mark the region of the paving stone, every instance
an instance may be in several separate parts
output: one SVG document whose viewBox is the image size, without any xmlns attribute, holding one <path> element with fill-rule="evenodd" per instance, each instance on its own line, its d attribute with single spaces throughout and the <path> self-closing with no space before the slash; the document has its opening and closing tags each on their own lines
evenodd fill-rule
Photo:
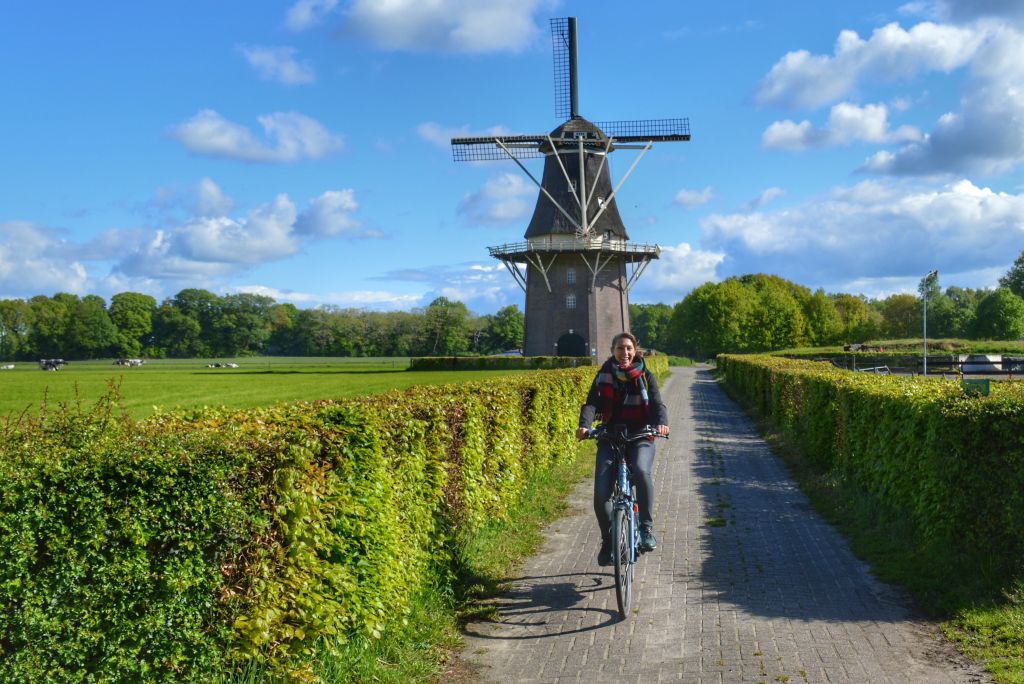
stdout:
<svg viewBox="0 0 1024 684">
<path fill-rule="evenodd" d="M 742 411 L 726 397 L 706 368 L 676 368 L 662 389 L 671 417 L 672 440 L 657 442 L 655 528 L 660 548 L 641 557 L 637 568 L 633 615 L 621 622 L 617 613 L 612 572 L 595 564 L 599 536 L 590 503 L 591 481 L 584 482 L 570 495 L 568 516 L 548 527 L 548 542 L 512 579 L 508 593 L 497 601 L 496 620 L 467 624 L 462 656 L 482 682 L 595 683 L 611 682 L 765 683 L 977 684 L 991 681 L 981 668 L 957 654 L 900 590 L 879 581 L 851 553 L 842 537 L 814 511 Z"/>
</svg>

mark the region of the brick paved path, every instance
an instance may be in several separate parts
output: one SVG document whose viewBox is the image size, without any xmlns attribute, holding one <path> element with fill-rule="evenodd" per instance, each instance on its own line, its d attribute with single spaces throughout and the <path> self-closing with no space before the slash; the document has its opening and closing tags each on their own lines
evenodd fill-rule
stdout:
<svg viewBox="0 0 1024 684">
<path fill-rule="evenodd" d="M 599 541 L 590 503 L 590 481 L 584 482 L 570 498 L 570 514 L 548 528 L 546 545 L 511 579 L 509 592 L 498 600 L 497 621 L 468 623 L 461 660 L 472 681 L 509 682 L 755 682 L 958 683 L 990 682 L 980 669 L 959 656 L 927 622 L 917 617 L 901 592 L 876 580 L 850 553 L 843 539 L 816 514 L 744 415 L 721 391 L 706 369 L 676 368 L 662 390 L 671 415 L 672 440 L 657 442 L 655 524 L 660 548 L 640 559 L 636 575 L 634 613 L 628 621 L 618 621 L 612 574 L 594 561 Z"/>
</svg>

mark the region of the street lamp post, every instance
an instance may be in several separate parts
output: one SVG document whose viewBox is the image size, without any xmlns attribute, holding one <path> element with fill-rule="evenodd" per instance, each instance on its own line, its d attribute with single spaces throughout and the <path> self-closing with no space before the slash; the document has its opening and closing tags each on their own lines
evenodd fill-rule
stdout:
<svg viewBox="0 0 1024 684">
<path fill-rule="evenodd" d="M 923 310 L 923 375 L 927 377 L 927 303 L 929 291 L 929 286 L 933 280 L 937 278 L 938 274 L 938 270 L 933 270 L 925 277 L 922 290 Z"/>
</svg>

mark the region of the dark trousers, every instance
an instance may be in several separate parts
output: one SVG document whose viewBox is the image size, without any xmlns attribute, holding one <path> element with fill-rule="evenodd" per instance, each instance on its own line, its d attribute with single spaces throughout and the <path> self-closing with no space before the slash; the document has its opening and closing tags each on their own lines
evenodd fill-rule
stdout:
<svg viewBox="0 0 1024 684">
<path fill-rule="evenodd" d="M 610 499 L 617 475 L 617 465 L 612 447 L 599 441 L 595 466 L 593 503 L 603 543 L 610 543 L 611 512 L 612 508 Z M 649 525 L 653 522 L 652 511 L 654 490 L 652 472 L 656 450 L 653 442 L 644 441 L 630 445 L 627 454 L 627 461 L 632 467 L 632 481 L 636 488 L 636 499 L 639 511 L 639 521 L 641 525 Z"/>
</svg>

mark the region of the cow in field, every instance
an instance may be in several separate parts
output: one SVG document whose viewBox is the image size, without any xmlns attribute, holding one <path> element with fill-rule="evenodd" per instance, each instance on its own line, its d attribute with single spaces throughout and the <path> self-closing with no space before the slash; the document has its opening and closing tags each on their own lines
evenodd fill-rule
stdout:
<svg viewBox="0 0 1024 684">
<path fill-rule="evenodd" d="M 5 365 L 0 365 L 0 370 L 12 370 L 16 367 L 15 366 L 14 364 L 3 364 Z"/>
</svg>

